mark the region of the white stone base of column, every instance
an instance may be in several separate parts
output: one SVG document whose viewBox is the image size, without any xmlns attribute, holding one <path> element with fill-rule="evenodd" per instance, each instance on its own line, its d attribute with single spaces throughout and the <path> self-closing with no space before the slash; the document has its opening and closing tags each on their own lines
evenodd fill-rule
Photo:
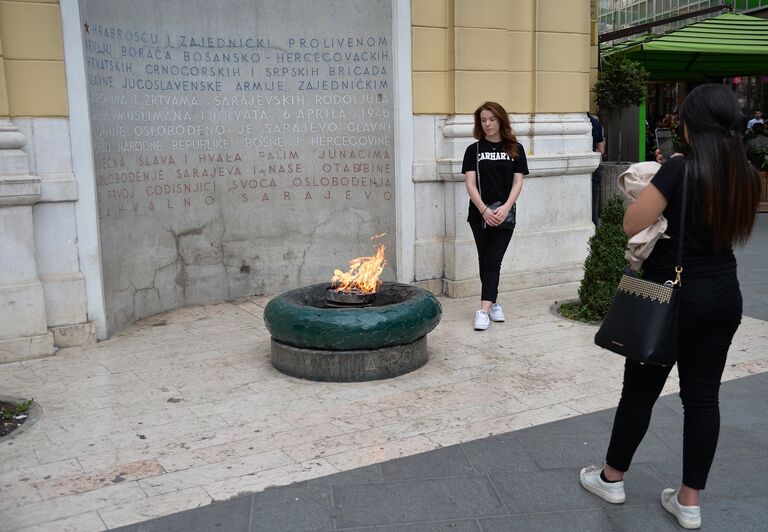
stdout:
<svg viewBox="0 0 768 532">
<path fill-rule="evenodd" d="M 86 313 L 86 304 L 83 275 L 79 272 L 65 274 L 47 275 L 41 275 L 40 279 L 44 292 L 47 324 L 49 329 L 60 326 L 81 323 L 85 323 Z"/>
<path fill-rule="evenodd" d="M 530 288 L 579 281 L 583 276 L 583 263 L 565 265 L 555 268 L 504 274 L 499 277 L 499 293 Z M 450 298 L 460 298 L 480 295 L 481 285 L 479 277 L 460 281 L 444 279 L 443 292 Z"/>
<path fill-rule="evenodd" d="M 430 279 L 428 280 L 416 281 L 412 283 L 414 285 L 418 287 L 429 291 L 435 295 L 444 295 L 444 279 Z"/>
<path fill-rule="evenodd" d="M 56 347 L 61 348 L 95 344 L 96 342 L 96 328 L 93 322 L 84 323 L 51 327 L 50 330 L 53 335 L 53 341 Z"/>
<path fill-rule="evenodd" d="M 45 334 L 12 338 L 0 339 L 0 363 L 5 363 L 44 357 L 52 355 L 55 351 L 53 338 L 53 334 L 49 332 Z"/>
</svg>

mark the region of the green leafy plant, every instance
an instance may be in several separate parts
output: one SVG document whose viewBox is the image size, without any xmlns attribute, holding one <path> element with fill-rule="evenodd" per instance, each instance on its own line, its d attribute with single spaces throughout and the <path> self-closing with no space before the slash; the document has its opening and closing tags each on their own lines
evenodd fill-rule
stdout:
<svg viewBox="0 0 768 532">
<path fill-rule="evenodd" d="M 640 104 L 646 94 L 649 77 L 648 72 L 640 65 L 618 53 L 602 58 L 598 80 L 593 87 L 594 99 L 601 111 L 609 112 L 618 111 L 618 160 L 621 161 L 621 136 L 622 124 L 621 111 L 627 106 Z"/>
<path fill-rule="evenodd" d="M 583 278 L 578 291 L 579 303 L 561 306 L 561 315 L 581 321 L 592 322 L 601 321 L 607 312 L 620 280 L 626 263 L 625 254 L 628 239 L 623 230 L 624 203 L 620 196 L 614 196 L 605 205 L 602 212 L 601 223 L 589 241 L 589 253 L 585 261 Z"/>
<path fill-rule="evenodd" d="M 33 403 L 33 399 L 13 404 L 0 405 L 0 421 L 8 421 L 19 415 L 27 414 L 30 408 Z"/>
</svg>

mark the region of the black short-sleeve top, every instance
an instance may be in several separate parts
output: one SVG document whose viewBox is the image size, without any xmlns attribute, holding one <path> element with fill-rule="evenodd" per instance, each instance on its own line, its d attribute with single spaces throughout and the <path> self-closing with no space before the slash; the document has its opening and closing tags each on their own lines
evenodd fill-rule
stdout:
<svg viewBox="0 0 768 532">
<path fill-rule="evenodd" d="M 481 198 L 485 204 L 491 204 L 499 201 L 506 202 L 511 192 L 515 173 L 526 175 L 529 173 L 525 151 L 521 144 L 517 143 L 518 157 L 511 158 L 498 143 L 491 143 L 483 139 L 475 143 L 470 144 L 465 151 L 461 172 L 476 171 L 479 164 Z M 482 218 L 477 208 L 470 201 L 467 221 L 481 224 Z"/>
<path fill-rule="evenodd" d="M 664 163 L 651 181 L 668 202 L 663 214 L 669 223 L 665 233 L 671 238 L 658 240 L 650 256 L 644 261 L 643 269 L 647 277 L 657 280 L 673 279 L 679 239 L 683 189 L 683 178 L 686 166 L 686 159 L 680 155 L 671 158 Z M 688 198 L 683 246 L 683 283 L 686 276 L 714 276 L 736 271 L 736 260 L 731 246 L 724 250 L 716 250 L 713 245 L 711 232 L 706 225 L 697 220 L 696 203 L 696 176 L 688 175 Z"/>
</svg>

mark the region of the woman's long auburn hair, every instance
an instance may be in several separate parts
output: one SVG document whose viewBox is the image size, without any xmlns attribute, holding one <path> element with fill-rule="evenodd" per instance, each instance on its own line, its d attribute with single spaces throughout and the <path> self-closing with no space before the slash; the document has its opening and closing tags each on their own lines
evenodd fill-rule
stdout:
<svg viewBox="0 0 768 532">
<path fill-rule="evenodd" d="M 473 134 L 474 138 L 480 140 L 485 138 L 485 133 L 482 126 L 480 115 L 482 111 L 490 111 L 496 118 L 500 125 L 499 130 L 505 152 L 513 159 L 519 156 L 517 139 L 512 130 L 508 115 L 504 108 L 498 103 L 490 101 L 486 101 L 475 110 L 474 115 L 474 129 Z"/>
<path fill-rule="evenodd" d="M 693 186 L 696 219 L 710 229 L 715 249 L 723 250 L 735 243 L 743 243 L 748 239 L 754 224 L 759 197 L 759 178 L 754 168 L 749 164 L 741 138 L 737 131 L 740 117 L 739 105 L 731 90 L 722 85 L 711 83 L 698 86 L 688 94 L 680 110 L 680 118 L 686 132 L 689 149 L 688 159 L 689 177 Z"/>
</svg>

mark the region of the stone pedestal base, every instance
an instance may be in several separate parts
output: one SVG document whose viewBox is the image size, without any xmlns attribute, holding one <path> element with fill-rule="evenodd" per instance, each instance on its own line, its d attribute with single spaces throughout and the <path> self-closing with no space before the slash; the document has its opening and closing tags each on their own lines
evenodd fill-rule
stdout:
<svg viewBox="0 0 768 532">
<path fill-rule="evenodd" d="M 426 335 L 407 345 L 392 346 L 371 350 L 335 351 L 304 349 L 291 346 L 272 339 L 271 344 L 271 357 L 272 365 L 281 372 L 295 377 L 318 381 L 341 382 L 358 382 L 390 378 L 410 372 L 424 365 L 428 359 Z"/>
<path fill-rule="evenodd" d="M 28 360 L 52 355 L 55 351 L 53 335 L 51 332 L 45 334 L 12 338 L 0 339 L 0 363 L 13 362 L 23 360 Z"/>
<path fill-rule="evenodd" d="M 92 344 L 96 344 L 96 330 L 94 322 L 87 322 L 85 323 L 52 327 L 50 330 L 53 335 L 55 345 L 60 348 L 64 348 Z"/>
<path fill-rule="evenodd" d="M 569 267 L 545 269 L 535 271 L 521 272 L 501 275 L 499 282 L 499 292 L 504 292 L 528 288 L 580 281 L 583 276 L 583 264 L 574 264 Z M 460 298 L 472 296 L 478 296 L 481 292 L 481 283 L 479 277 L 459 281 L 444 279 L 444 294 L 452 298 Z"/>
</svg>

